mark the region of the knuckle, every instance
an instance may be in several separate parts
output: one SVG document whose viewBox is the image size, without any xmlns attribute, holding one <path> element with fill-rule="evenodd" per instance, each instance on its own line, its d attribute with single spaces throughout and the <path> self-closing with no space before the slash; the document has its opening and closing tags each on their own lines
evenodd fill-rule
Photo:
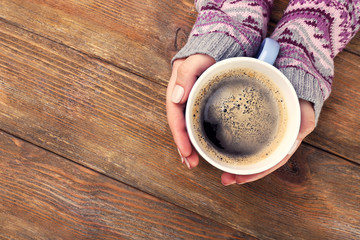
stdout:
<svg viewBox="0 0 360 240">
<path fill-rule="evenodd" d="M 178 82 L 179 80 L 181 81 L 189 75 L 189 73 L 190 73 L 188 68 L 185 67 L 187 66 L 181 65 L 178 68 L 177 72 L 178 78 Z"/>
<path fill-rule="evenodd" d="M 315 119 L 311 119 L 310 121 L 309 119 L 308 125 L 306 131 L 309 135 L 315 128 L 316 124 L 315 123 Z"/>
</svg>

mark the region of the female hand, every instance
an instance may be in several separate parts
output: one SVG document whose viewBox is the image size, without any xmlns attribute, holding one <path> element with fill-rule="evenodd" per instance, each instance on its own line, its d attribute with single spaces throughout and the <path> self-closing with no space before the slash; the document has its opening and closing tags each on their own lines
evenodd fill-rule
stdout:
<svg viewBox="0 0 360 240">
<path fill-rule="evenodd" d="M 178 150 L 183 164 L 184 162 L 188 168 L 192 168 L 198 165 L 199 159 L 196 151 L 191 144 L 186 128 L 184 112 L 185 107 L 190 91 L 198 77 L 208 68 L 215 63 L 214 58 L 203 54 L 196 54 L 188 57 L 189 58 L 175 60 L 173 64 L 172 74 L 167 88 L 166 105 L 168 122 L 173 135 L 174 141 L 178 148 Z"/>
<path fill-rule="evenodd" d="M 196 54 L 184 59 L 174 60 L 172 73 L 167 90 L 166 104 L 167 110 L 167 116 L 169 124 L 182 161 L 190 169 L 197 166 L 199 162 L 199 157 L 196 151 L 191 144 L 186 128 L 184 112 L 185 107 L 190 91 L 198 77 L 209 67 L 215 63 L 215 61 L 211 56 L 200 54 Z M 241 184 L 255 181 L 271 173 L 285 164 L 300 145 L 303 139 L 315 129 L 315 115 L 312 103 L 304 100 L 300 99 L 301 119 L 301 124 L 299 134 L 296 142 L 291 152 L 280 162 L 272 168 L 261 173 L 250 175 L 237 175 L 224 172 L 221 177 L 221 180 L 224 185 L 230 185 L 236 183 Z"/>
<path fill-rule="evenodd" d="M 242 184 L 255 181 L 271 173 L 279 168 L 285 164 L 290 158 L 300 145 L 303 139 L 314 130 L 315 126 L 315 113 L 313 108 L 312 103 L 302 99 L 299 99 L 300 104 L 301 116 L 301 124 L 299 134 L 293 148 L 287 156 L 280 162 L 272 168 L 260 173 L 249 175 L 238 175 L 227 173 L 222 174 L 221 178 L 223 185 L 230 185 L 235 183 Z"/>
</svg>

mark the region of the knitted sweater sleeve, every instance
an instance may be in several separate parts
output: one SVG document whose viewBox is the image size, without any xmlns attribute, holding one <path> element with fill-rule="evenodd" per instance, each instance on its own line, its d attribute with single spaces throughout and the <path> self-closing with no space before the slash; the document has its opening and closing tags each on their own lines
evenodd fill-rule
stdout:
<svg viewBox="0 0 360 240">
<path fill-rule="evenodd" d="M 179 58 L 184 58 L 197 53 L 207 54 L 212 57 L 217 61 L 231 57 L 238 56 L 251 56 L 255 55 L 262 39 L 266 34 L 267 25 L 273 0 L 195 0 L 195 5 L 198 12 L 198 16 L 189 37 L 187 43 L 175 56 L 172 61 Z"/>
<path fill-rule="evenodd" d="M 275 63 L 276 67 L 287 76 L 292 83 L 299 97 L 313 103 L 317 122 L 322 107 L 324 102 L 330 95 L 334 72 L 334 58 L 346 45 L 360 28 L 360 1 L 342 0 L 291 0 L 283 16 L 271 37 L 280 43 L 280 53 Z"/>
</svg>

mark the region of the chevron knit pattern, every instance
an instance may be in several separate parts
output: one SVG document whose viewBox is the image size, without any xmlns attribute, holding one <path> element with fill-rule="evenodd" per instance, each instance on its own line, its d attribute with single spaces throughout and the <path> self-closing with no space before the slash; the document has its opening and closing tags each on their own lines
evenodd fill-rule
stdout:
<svg viewBox="0 0 360 240">
<path fill-rule="evenodd" d="M 313 102 L 317 121 L 324 102 L 330 95 L 334 71 L 334 58 L 356 34 L 360 27 L 360 0 L 290 0 L 289 5 L 271 37 L 280 43 L 280 53 L 274 65 L 292 82 L 299 98 Z M 216 61 L 235 56 L 254 56 L 262 40 L 265 36 L 273 0 L 195 0 L 195 5 L 198 12 L 198 17 L 187 43 L 173 59 L 184 58 L 196 53 L 202 53 L 214 57 Z"/>
<path fill-rule="evenodd" d="M 198 14 L 197 20 L 193 27 L 191 34 L 187 43 L 173 59 L 182 58 L 189 56 L 196 53 L 201 53 L 209 55 L 218 61 L 227 58 L 237 56 L 254 56 L 260 44 L 262 39 L 266 34 L 267 25 L 270 14 L 270 10 L 273 0 L 196 0 L 195 4 Z"/>
<path fill-rule="evenodd" d="M 317 120 L 324 101 L 328 98 L 330 94 L 334 71 L 334 58 L 346 45 L 360 28 L 360 1 L 308 0 L 291 0 L 281 20 L 278 24 L 271 37 L 281 44 L 281 52 L 275 64 L 290 80 L 294 86 L 299 97 L 314 103 Z"/>
</svg>

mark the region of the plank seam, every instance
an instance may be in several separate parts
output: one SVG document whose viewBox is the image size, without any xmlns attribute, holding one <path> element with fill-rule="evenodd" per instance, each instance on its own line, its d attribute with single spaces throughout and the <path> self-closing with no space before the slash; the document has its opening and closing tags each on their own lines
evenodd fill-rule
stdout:
<svg viewBox="0 0 360 240">
<path fill-rule="evenodd" d="M 101 62 L 117 68 L 123 71 L 125 71 L 131 74 L 149 81 L 154 83 L 160 86 L 167 87 L 167 85 L 161 83 L 164 82 L 168 82 L 159 78 L 157 82 L 157 80 L 140 73 L 140 72 L 133 71 L 129 68 L 124 67 L 116 64 L 110 61 L 100 57 L 96 55 L 89 54 L 81 51 L 73 47 L 69 46 L 64 43 L 55 40 L 42 35 L 36 32 L 34 32 L 27 28 L 19 24 L 5 19 L 1 17 L 0 16 L 0 21 L 4 22 L 4 23 L 18 28 L 32 34 L 45 39 L 49 41 L 51 41 L 64 47 L 72 50 L 93 60 L 101 61 Z"/>
<path fill-rule="evenodd" d="M 140 191 L 167 203 L 177 207 L 184 210 L 200 216 L 216 223 L 230 228 L 234 230 L 235 231 L 245 234 L 254 238 L 256 238 L 257 237 L 253 235 L 248 232 L 244 232 L 231 226 L 232 225 L 225 224 L 220 222 L 215 219 L 207 217 L 184 207 L 176 204 L 158 196 L 157 196 L 150 192 L 145 191 L 141 189 L 127 183 L 119 180 L 115 178 L 97 170 L 91 168 L 87 166 L 77 162 L 67 157 L 61 155 L 51 150 L 45 148 L 20 137 L 5 130 L 1 128 L 0 127 L 0 132 L 2 132 L 10 136 L 18 139 L 26 143 L 36 147 L 47 152 L 63 159 L 79 166 L 83 167 L 87 169 L 103 176 L 110 179 L 125 185 L 129 187 L 138 191 Z"/>
</svg>

